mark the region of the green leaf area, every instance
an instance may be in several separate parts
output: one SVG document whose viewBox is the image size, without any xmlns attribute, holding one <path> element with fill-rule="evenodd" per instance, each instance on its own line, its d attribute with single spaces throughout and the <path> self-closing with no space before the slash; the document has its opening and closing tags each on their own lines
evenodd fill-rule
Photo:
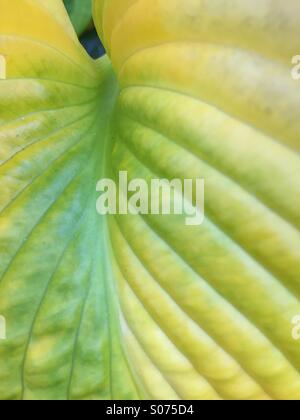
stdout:
<svg viewBox="0 0 300 420">
<path fill-rule="evenodd" d="M 69 14 L 73 25 L 76 31 L 79 35 L 85 30 L 92 19 L 92 0 L 64 0 L 65 5 Z"/>
<path fill-rule="evenodd" d="M 284 58 L 266 54 L 267 37 L 251 46 L 252 38 L 236 37 L 236 44 L 196 42 L 190 14 L 183 14 L 183 25 L 191 36 L 184 38 L 170 27 L 179 21 L 171 17 L 166 30 L 146 31 L 148 19 L 158 19 L 167 11 L 163 6 L 152 15 L 138 10 L 143 0 L 133 3 L 113 30 L 113 40 L 105 39 L 112 56 L 93 62 L 82 49 L 57 1 L 37 3 L 31 0 L 0 0 L 0 53 L 3 57 L 0 91 L 0 314 L 6 318 L 7 340 L 0 340 L 0 400 L 89 399 L 300 399 L 300 344 L 292 336 L 293 318 L 300 313 L 300 169 L 299 146 L 300 90 L 290 76 L 290 69 Z M 119 171 L 127 171 L 129 178 L 205 179 L 205 223 L 200 226 L 186 226 L 182 216 L 139 215 L 99 216 L 96 211 L 96 183 L 103 176 L 118 177 Z M 141 19 L 136 25 L 132 21 L 135 12 Z M 128 32 L 128 48 L 121 42 Z M 158 39 L 147 39 L 149 32 Z M 165 41 L 171 32 L 174 39 Z M 53 19 L 54 8 L 59 16 Z"/>
</svg>

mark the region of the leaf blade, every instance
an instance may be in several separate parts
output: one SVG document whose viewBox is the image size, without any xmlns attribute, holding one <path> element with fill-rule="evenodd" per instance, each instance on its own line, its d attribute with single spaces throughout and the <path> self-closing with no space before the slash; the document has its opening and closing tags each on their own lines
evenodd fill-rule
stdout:
<svg viewBox="0 0 300 420">
<path fill-rule="evenodd" d="M 110 284 L 110 268 L 107 261 L 105 223 L 95 212 L 95 183 L 103 172 L 109 120 L 114 104 L 117 87 L 107 58 L 97 63 L 93 62 L 79 44 L 60 1 L 38 3 L 29 0 L 11 1 L 1 0 L 0 52 L 5 57 L 7 66 L 6 79 L 0 81 L 0 123 L 1 153 L 0 182 L 2 188 L 0 222 L 0 309 L 7 321 L 7 340 L 0 343 L 0 399 L 46 400 L 85 399 L 108 399 L 112 396 L 134 398 L 137 392 L 124 358 L 119 335 L 119 326 L 114 318 L 115 304 Z M 124 377 L 123 382 L 117 378 L 120 373 Z"/>
</svg>

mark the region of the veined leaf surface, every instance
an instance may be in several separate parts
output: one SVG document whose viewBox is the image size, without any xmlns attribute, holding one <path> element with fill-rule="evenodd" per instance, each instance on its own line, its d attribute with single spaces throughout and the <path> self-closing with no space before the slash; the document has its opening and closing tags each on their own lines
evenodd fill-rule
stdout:
<svg viewBox="0 0 300 420">
<path fill-rule="evenodd" d="M 113 398 L 194 399 L 300 399 L 300 345 L 292 336 L 292 319 L 300 313 L 300 212 L 300 170 L 299 147 L 300 117 L 300 86 L 291 77 L 291 57 L 300 51 L 299 3 L 293 0 L 261 1 L 215 0 L 94 0 L 94 17 L 109 57 L 96 62 L 90 60 L 80 46 L 60 1 L 0 0 L 0 52 L 6 59 L 6 78 L 0 81 L 1 200 L 0 205 L 0 311 L 7 319 L 8 340 L 0 342 L 0 398 L 49 399 Z M 186 227 L 182 216 L 117 216 L 109 220 L 109 234 L 106 228 L 107 219 L 96 214 L 96 181 L 106 174 L 117 174 L 126 170 L 130 178 L 205 179 L 205 223 L 198 227 Z"/>
<path fill-rule="evenodd" d="M 112 302 L 110 266 L 106 256 L 106 234 L 103 221 L 95 212 L 96 181 L 102 176 L 109 120 L 116 93 L 116 84 L 107 59 L 95 64 L 80 46 L 61 1 L 0 0 L 0 51 L 6 61 L 6 79 L 0 81 L 0 125 L 1 156 L 0 177 L 1 189 L 0 210 L 0 312 L 7 320 L 7 340 L 0 343 L 0 399 L 47 399 L 120 398 L 136 398 L 138 394 L 127 365 L 118 336 L 119 331 Z"/>
</svg>

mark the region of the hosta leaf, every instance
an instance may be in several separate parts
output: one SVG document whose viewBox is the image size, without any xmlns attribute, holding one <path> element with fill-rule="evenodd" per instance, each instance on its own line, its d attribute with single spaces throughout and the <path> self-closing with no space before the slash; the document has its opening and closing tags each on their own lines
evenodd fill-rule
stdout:
<svg viewBox="0 0 300 420">
<path fill-rule="evenodd" d="M 7 319 L 7 340 L 0 342 L 0 399 L 114 399 L 155 398 L 164 399 L 300 399 L 300 345 L 292 336 L 292 319 L 300 313 L 300 217 L 300 160 L 299 155 L 300 85 L 291 78 L 291 57 L 300 51 L 299 6 L 295 0 L 209 0 L 94 0 L 94 14 L 99 33 L 108 51 L 113 70 L 107 57 L 93 63 L 82 49 L 60 0 L 0 0 L 0 53 L 4 58 L 4 78 L 0 82 L 0 313 Z M 205 223 L 200 226 L 185 226 L 184 216 L 127 215 L 105 218 L 96 214 L 96 181 L 108 174 L 117 178 L 120 170 L 128 172 L 129 178 L 205 179 Z"/>
<path fill-rule="evenodd" d="M 124 335 L 132 365 L 152 397 L 170 397 L 170 386 L 179 398 L 268 399 L 300 399 L 300 345 L 292 336 L 292 319 L 299 313 L 300 275 L 300 162 L 299 155 L 300 111 L 300 85 L 291 78 L 291 57 L 300 50 L 299 1 L 159 0 L 121 0 L 95 1 L 94 7 L 98 29 L 109 53 L 120 84 L 112 166 L 116 174 L 121 170 L 127 170 L 130 178 L 204 178 L 206 185 L 205 197 L 206 219 L 201 227 L 185 227 L 184 217 L 138 216 L 117 216 L 111 223 L 111 238 L 114 250 L 122 311 L 126 327 Z M 165 382 L 159 386 L 153 381 L 159 371 Z"/>
<path fill-rule="evenodd" d="M 35 399 L 134 398 L 138 395 L 120 345 L 111 290 L 112 282 L 105 249 L 106 235 L 105 227 L 95 210 L 95 185 L 102 172 L 108 126 L 107 122 L 115 96 L 116 86 L 108 61 L 94 64 L 82 49 L 73 30 L 60 0 L 43 1 L 27 0 L 0 0 L 0 52 L 6 62 L 6 79 L 0 81 L 0 183 L 1 187 L 0 210 L 0 312 L 7 320 L 7 340 L 0 342 L 0 399 Z"/>
</svg>

